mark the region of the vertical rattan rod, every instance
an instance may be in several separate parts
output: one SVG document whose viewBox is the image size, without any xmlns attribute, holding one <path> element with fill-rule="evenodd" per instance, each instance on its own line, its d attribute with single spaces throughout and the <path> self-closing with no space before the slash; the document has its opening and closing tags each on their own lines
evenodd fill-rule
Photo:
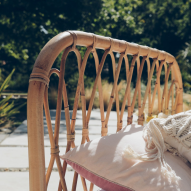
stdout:
<svg viewBox="0 0 191 191">
<path fill-rule="evenodd" d="M 62 177 L 65 178 L 66 171 L 67 167 L 67 164 L 65 160 L 63 163 L 61 174 L 62 172 Z M 59 181 L 58 191 L 61 191 L 63 187 L 62 184 L 62 183 L 63 182 Z M 59 165 L 59 164 L 58 163 L 58 165 Z"/>
<path fill-rule="evenodd" d="M 138 115 L 140 115 L 141 111 L 141 78 L 136 80 L 139 81 L 138 86 Z M 137 77 L 139 75 L 140 61 L 140 56 L 138 56 L 137 59 Z"/>
<path fill-rule="evenodd" d="M 75 170 L 74 174 L 72 187 L 72 191 L 76 191 L 77 183 L 78 178 L 78 174 Z"/>
<path fill-rule="evenodd" d="M 161 99 L 160 82 L 160 77 L 163 65 L 165 64 L 165 60 L 161 61 L 157 74 L 156 85 L 155 83 L 155 87 L 156 89 L 158 84 L 158 112 L 162 112 L 161 103 L 162 100 Z M 152 109 L 154 105 L 154 99 L 152 99 Z M 166 76 L 166 71 L 165 74 Z"/>
<path fill-rule="evenodd" d="M 98 80 L 100 77 L 101 73 L 106 57 L 108 54 L 110 50 L 106 50 L 103 55 L 99 66 L 98 69 L 98 71 L 96 75 L 96 79 L 95 79 L 93 88 L 92 93 L 89 104 L 87 115 L 87 122 L 89 122 L 92 108 L 95 95 L 97 85 L 98 81 Z"/>
<path fill-rule="evenodd" d="M 128 95 L 129 90 L 130 92 L 130 86 L 132 77 L 135 64 L 136 58 L 137 60 L 138 55 L 134 55 L 133 57 L 133 61 L 132 59 L 130 70 L 129 75 L 127 82 L 127 84 L 124 97 L 123 100 L 121 111 L 120 118 L 121 121 L 122 119 L 125 108 L 126 102 Z"/>
<path fill-rule="evenodd" d="M 78 104 L 80 92 L 83 78 L 84 77 L 84 73 L 87 62 L 88 57 L 92 50 L 92 47 L 88 47 L 86 51 L 82 62 L 81 69 L 80 68 L 78 83 L 75 97 L 74 102 L 72 117 L 71 126 L 71 130 L 74 131 L 75 124 Z"/>
<path fill-rule="evenodd" d="M 172 68 L 173 70 L 173 72 L 175 79 L 179 85 L 179 90 L 175 90 L 178 91 L 180 91 L 177 102 L 177 107 L 176 105 L 175 113 L 178 113 L 183 111 L 183 89 L 182 78 L 181 74 L 180 69 L 176 60 L 174 59 Z"/>
<path fill-rule="evenodd" d="M 148 116 L 150 116 L 152 112 L 151 109 L 151 86 L 150 86 L 148 94 Z M 150 69 L 150 61 L 151 60 L 147 59 L 148 63 L 147 61 L 147 71 L 148 77 L 149 79 Z M 152 84 L 152 79 L 151 82 Z"/>
<path fill-rule="evenodd" d="M 167 103 L 167 99 L 169 98 L 166 97 L 166 93 L 168 86 L 168 81 L 171 68 L 172 64 L 170 64 L 167 70 L 167 73 L 165 79 L 165 83 L 163 92 L 161 106 L 161 110 L 163 107 L 164 99 L 166 99 L 165 103 Z M 165 111 L 167 108 L 167 104 L 165 104 Z"/>
<path fill-rule="evenodd" d="M 168 105 L 167 109 L 168 109 L 170 100 L 170 96 L 172 92 L 172 90 L 175 84 L 176 88 L 177 91 L 176 92 L 176 97 L 175 102 L 176 103 L 172 102 L 172 113 L 173 115 L 176 108 L 179 94 L 180 94 L 179 87 L 179 85 L 174 79 L 170 87 L 168 94 Z M 174 94 L 171 95 L 174 96 Z"/>
<path fill-rule="evenodd" d="M 65 112 L 65 116 L 66 122 L 67 134 L 71 134 L 70 121 L 69 111 L 68 104 L 67 94 L 65 82 L 64 77 L 65 69 L 66 59 L 68 55 L 71 50 L 71 47 L 67 47 L 62 56 L 60 68 L 59 84 L 58 88 L 57 107 L 56 112 L 55 129 L 54 136 L 55 140 L 55 144 L 58 145 L 59 134 L 60 120 L 61 116 L 62 98 L 62 96 L 64 100 Z M 63 163 L 63 168 L 61 165 L 59 156 L 57 154 L 56 159 L 56 160 L 60 177 L 60 180 L 58 188 L 59 191 L 63 189 L 63 190 L 67 190 L 67 189 L 64 177 L 65 177 L 65 172 L 66 170 L 65 163 Z M 67 142 L 67 146 L 69 144 L 71 147 L 70 143 Z"/>
<path fill-rule="evenodd" d="M 174 81 L 172 79 L 172 73 L 171 76 L 171 84 L 168 94 L 167 108 L 167 110 L 169 110 L 170 96 L 171 94 L 171 113 L 172 115 L 173 106 L 174 102 L 173 104 L 172 99 L 173 95 L 174 97 L 173 93 L 172 88 L 173 90 Z"/>
<path fill-rule="evenodd" d="M 65 109 L 64 107 L 65 112 L 65 116 L 66 124 L 67 134 L 70 134 L 74 132 L 71 132 L 70 123 L 70 119 L 69 108 L 66 88 L 65 82 L 64 80 L 63 87 L 63 91 L 62 96 L 63 94 L 64 103 Z M 68 152 L 69 151 L 72 144 L 72 142 L 68 141 L 67 142 L 66 152 Z M 67 165 L 65 161 L 63 163 L 63 168 L 62 166 L 64 174 L 65 175 Z M 58 189 L 60 191 L 62 190 L 61 183 L 60 181 Z"/>
<path fill-rule="evenodd" d="M 158 58 L 155 58 L 153 61 L 150 73 L 149 72 L 149 76 L 146 89 L 145 94 L 144 96 L 142 105 L 141 110 L 141 116 L 143 113 L 144 109 L 147 97 L 151 84 L 151 82 L 153 74 L 155 67 L 156 61 L 157 63 Z"/>
<path fill-rule="evenodd" d="M 56 111 L 55 128 L 54 133 L 55 145 L 58 145 L 59 134 L 60 122 L 61 114 L 62 100 L 62 96 L 64 80 L 64 65 L 66 61 L 66 58 L 70 50 L 70 48 L 67 48 L 64 52 L 62 57 L 60 69 L 60 75 L 59 80 L 58 91 L 57 104 Z"/>
<path fill-rule="evenodd" d="M 116 104 L 117 116 L 117 123 L 121 123 L 120 122 L 119 119 L 120 121 L 119 116 L 119 99 L 118 92 L 118 88 L 116 88 L 115 95 Z M 116 67 L 115 58 L 113 52 L 111 53 L 110 54 L 112 62 L 113 72 L 113 79 L 115 80 Z"/>
<path fill-rule="evenodd" d="M 50 114 L 48 102 L 48 89 L 47 85 L 45 89 L 44 100 L 44 107 L 45 113 L 47 124 L 49 136 L 51 147 L 51 148 L 55 148 L 55 144 L 54 140 L 52 127 Z"/>
<path fill-rule="evenodd" d="M 48 188 L 48 185 L 50 177 L 53 167 L 55 159 L 55 156 L 53 155 L 52 154 L 50 160 L 46 174 L 46 188 Z"/>
<path fill-rule="evenodd" d="M 165 72 L 165 78 L 166 80 L 167 72 L 167 67 L 168 69 L 167 64 L 166 60 L 165 59 L 163 66 L 164 64 Z M 161 110 L 165 112 L 165 108 L 161 107 Z M 165 101 L 166 94 L 164 96 L 164 100 L 163 101 Z M 162 103 L 162 96 L 161 98 L 161 103 Z M 163 90 L 162 93 L 164 90 L 163 88 Z M 165 86 L 164 85 L 164 87 L 165 87 Z M 162 94 L 163 96 L 163 93 Z M 165 102 L 165 103 L 166 103 L 167 102 Z M 161 104 L 161 105 L 162 105 L 162 104 Z"/>
<path fill-rule="evenodd" d="M 157 75 L 157 79 L 158 93 L 158 112 L 161 112 L 161 93 L 160 80 L 160 74 L 158 74 L 160 69 L 161 72 L 159 64 L 159 60 L 156 64 L 158 63 L 158 68 L 157 72 L 158 70 Z M 153 104 L 152 106 L 153 108 L 154 103 L 151 104 Z"/>
<path fill-rule="evenodd" d="M 90 186 L 90 187 L 89 191 L 93 191 L 94 185 L 91 181 Z"/>
<path fill-rule="evenodd" d="M 48 105 L 48 88 L 46 85 L 45 89 L 44 98 L 44 105 L 45 115 L 46 117 L 48 130 L 49 136 L 51 147 L 51 148 L 55 148 L 55 144 L 53 136 L 52 126 L 51 122 L 50 113 Z M 52 170 L 54 164 L 55 158 L 55 156 L 53 155 L 51 155 L 50 163 L 49 164 L 46 175 L 46 187 L 48 187 L 48 184 Z"/>
<path fill-rule="evenodd" d="M 55 148 L 55 144 L 54 140 L 52 127 L 50 114 L 48 102 L 48 88 L 46 85 L 44 96 L 44 106 L 45 114 L 47 122 L 47 124 L 49 136 L 51 147 L 51 148 Z M 51 154 L 51 158 L 49 164 L 46 175 L 46 187 L 48 187 L 48 184 L 52 170 L 54 164 L 55 158 L 55 156 Z M 51 69 L 50 73 L 49 74 L 49 79 L 50 77 L 53 73 L 56 73 L 59 78 L 60 73 L 59 70 L 55 69 Z"/>
<path fill-rule="evenodd" d="M 121 53 L 119 60 L 118 65 L 116 72 L 113 86 L 109 102 L 106 115 L 105 123 L 107 126 L 108 122 L 110 113 L 114 98 L 114 94 L 116 90 L 117 86 L 117 84 L 118 80 L 121 67 L 123 58 L 124 56 L 125 55 Z M 122 120 L 123 119 L 119 120 L 122 121 Z"/>
<path fill-rule="evenodd" d="M 174 87 L 173 85 L 171 92 L 172 97 L 171 100 L 171 110 L 173 110 L 174 98 Z M 174 77 L 173 68 L 171 68 L 171 82 L 175 81 L 174 80 Z"/>
<path fill-rule="evenodd" d="M 83 129 L 86 128 L 86 107 L 85 92 L 84 83 L 84 79 L 82 79 L 81 91 L 81 95 L 82 109 L 82 117 L 83 123 L 82 125 Z M 76 53 L 78 64 L 78 68 L 80 74 L 80 71 L 82 63 L 81 55 L 78 49 L 75 47 L 74 52 Z"/>
<path fill-rule="evenodd" d="M 98 85 L 99 97 L 100 111 L 101 117 L 102 127 L 105 127 L 105 118 L 104 111 L 103 96 L 102 89 L 101 78 L 101 74 L 98 79 Z M 99 60 L 96 50 L 93 52 L 93 54 L 95 62 L 96 71 L 96 75 L 98 74 L 99 62 Z"/>
<path fill-rule="evenodd" d="M 82 183 L 82 184 L 84 191 L 88 191 L 87 188 L 87 187 L 84 177 L 80 176 Z"/>
<path fill-rule="evenodd" d="M 136 80 L 136 85 L 134 93 L 132 102 L 131 107 L 131 115 L 133 112 L 135 103 L 138 89 L 140 81 L 141 81 L 141 77 L 143 69 L 145 62 L 145 61 L 147 57 L 143 57 L 140 67 L 138 74 L 137 81 Z"/>
<path fill-rule="evenodd" d="M 129 86 L 129 90 L 127 94 L 128 94 L 127 99 L 127 110 L 128 114 L 127 121 L 127 125 L 128 125 L 132 122 L 130 121 L 131 115 L 131 95 L 130 88 Z M 127 55 L 124 56 L 126 71 L 126 82 L 128 80 L 129 72 L 129 63 Z"/>
<path fill-rule="evenodd" d="M 87 188 L 87 187 L 86 183 L 85 178 L 80 175 L 83 187 L 84 191 L 88 191 Z M 74 181 L 74 187 L 75 189 L 75 184 L 77 184 L 78 175 L 77 177 L 76 175 L 77 171 L 74 175 L 74 178 L 73 179 L 77 182 L 75 183 Z M 81 144 L 84 144 L 86 140 L 86 137 L 83 136 L 82 139 Z M 59 189 L 59 191 L 60 191 L 60 190 Z"/>
<path fill-rule="evenodd" d="M 65 180 L 65 173 L 62 168 L 60 158 L 58 154 L 55 156 L 56 161 L 59 174 L 60 178 L 60 180 L 62 187 L 63 191 L 67 191 L 67 188 Z M 59 187 L 58 188 L 59 190 Z"/>
<path fill-rule="evenodd" d="M 85 178 L 80 175 L 83 187 L 84 191 L 89 191 L 87 189 L 87 185 L 85 179 Z M 81 144 L 84 144 L 86 140 L 85 136 L 84 138 L 83 136 L 82 139 Z"/>
<path fill-rule="evenodd" d="M 63 86 L 63 92 L 62 93 L 64 102 L 64 106 L 65 116 L 66 124 L 67 134 L 71 134 L 70 119 L 69 107 L 68 102 L 67 93 L 65 81 L 64 79 Z"/>
<path fill-rule="evenodd" d="M 164 83 L 167 83 L 166 87 L 165 98 L 165 113 L 167 116 L 169 112 L 168 111 L 167 105 L 168 105 L 168 79 L 167 82 Z M 172 62 L 171 64 L 169 64 L 170 69 L 171 68 Z M 169 74 L 170 76 L 170 71 Z"/>
<path fill-rule="evenodd" d="M 62 169 L 63 173 L 63 177 L 65 177 L 66 170 L 67 168 L 67 164 L 65 160 L 63 163 Z M 67 144 L 65 153 L 66 153 L 70 150 L 71 146 L 71 141 L 67 141 Z M 62 187 L 61 184 L 62 186 L 61 182 L 62 181 L 59 182 L 58 191 L 62 191 Z"/>
<path fill-rule="evenodd" d="M 167 107 L 168 110 L 169 108 L 170 96 L 172 92 L 172 89 L 175 84 L 175 81 L 173 80 L 169 89 L 168 94 Z M 172 108 L 174 103 L 175 102 L 172 102 Z M 172 95 L 173 97 L 173 94 Z"/>
<path fill-rule="evenodd" d="M 45 165 L 44 144 L 44 132 L 43 111 L 43 101 L 45 88 L 45 84 L 41 82 L 35 81 L 31 81 L 29 84 L 27 103 L 27 119 L 28 137 L 28 141 L 29 163 L 29 181 L 30 191 L 46 191 L 46 184 L 45 169 Z"/>
<path fill-rule="evenodd" d="M 158 83 L 159 79 L 158 81 L 159 69 L 159 64 L 158 59 L 155 65 L 156 65 L 156 74 L 157 76 L 154 89 L 152 98 L 151 103 L 151 112 L 150 110 L 151 113 L 150 114 L 152 115 L 154 103 L 155 103 L 155 95 L 156 97 L 157 88 L 158 88 L 158 94 L 161 93 L 159 91 L 160 86 L 159 85 L 159 82 Z M 159 87 L 159 89 L 158 87 L 158 85 Z M 159 108 L 159 105 L 158 106 Z"/>
<path fill-rule="evenodd" d="M 175 103 L 172 110 L 173 111 L 173 115 L 174 114 L 177 107 L 178 100 L 180 95 L 180 91 L 176 91 L 176 96 Z"/>
</svg>

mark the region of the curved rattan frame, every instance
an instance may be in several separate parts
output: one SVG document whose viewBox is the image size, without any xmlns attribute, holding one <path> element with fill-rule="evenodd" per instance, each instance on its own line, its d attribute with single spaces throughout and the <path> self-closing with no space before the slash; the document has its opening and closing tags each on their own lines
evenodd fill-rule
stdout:
<svg viewBox="0 0 191 191">
<path fill-rule="evenodd" d="M 88 124 L 94 97 L 93 95 L 90 101 L 90 106 L 86 117 L 86 113 L 84 95 L 83 75 L 88 56 L 92 51 L 95 61 L 97 75 L 92 95 L 95 94 L 95 90 L 98 85 L 99 94 L 102 125 L 102 136 L 107 135 L 107 125 L 114 95 L 116 95 L 116 102 L 118 102 L 117 92 L 117 80 L 119 76 L 120 69 L 123 59 L 125 59 L 127 80 L 127 86 L 124 99 L 128 101 L 128 124 L 132 124 L 132 114 L 136 98 L 138 93 L 139 118 L 138 123 L 143 125 L 143 112 L 147 97 L 149 101 L 149 116 L 152 116 L 152 109 L 154 104 L 154 100 L 157 89 L 160 93 L 160 74 L 163 66 L 168 62 L 169 68 L 165 67 L 165 84 L 162 96 L 159 100 L 159 111 L 164 106 L 166 114 L 168 111 L 168 106 L 170 95 L 175 84 L 176 88 L 176 99 L 174 103 L 174 96 L 172 96 L 172 103 L 173 113 L 177 113 L 183 111 L 183 91 L 181 74 L 177 63 L 174 57 L 166 52 L 128 42 L 78 31 L 67 31 L 59 34 L 48 42 L 41 51 L 35 63 L 30 79 L 28 92 L 27 111 L 28 132 L 29 154 L 29 165 L 30 191 L 45 191 L 49 180 L 54 161 L 56 160 L 61 180 L 58 190 L 67 190 L 65 179 L 66 163 L 61 165 L 58 153 L 59 153 L 58 141 L 60 117 L 59 111 L 56 116 L 55 131 L 53 136 L 48 105 L 48 88 L 49 78 L 52 73 L 56 73 L 60 77 L 59 80 L 57 110 L 61 110 L 62 95 L 64 98 L 64 102 L 66 119 L 67 133 L 67 138 L 68 142 L 66 152 L 75 145 L 74 143 L 75 133 L 74 129 L 75 125 L 75 114 L 77 111 L 77 106 L 74 109 L 70 125 L 69 110 L 67 99 L 66 88 L 64 78 L 64 67 L 67 55 L 70 51 L 74 51 L 77 57 L 79 72 L 79 78 L 75 102 L 74 105 L 78 104 L 79 94 L 81 93 L 83 120 L 82 143 L 89 141 L 88 130 Z M 113 52 L 119 52 L 120 56 L 117 69 L 114 73 L 114 83 L 106 117 L 104 118 L 102 98 L 101 79 L 100 75 L 106 56 L 110 53 L 112 61 L 114 59 Z M 51 146 L 51 160 L 47 172 L 45 177 L 45 166 L 43 122 L 43 102 L 46 116 Z M 148 83 L 142 105 L 141 103 L 140 84 L 143 67 L 146 60 L 148 68 Z M 129 98 L 130 94 L 130 85 L 135 63 L 137 63 L 138 76 L 134 96 L 131 103 Z M 60 71 L 51 68 L 55 59 L 59 54 L 64 49 Z M 119 113 L 119 106 L 116 104 L 118 120 L 117 131 L 121 129 L 123 113 L 125 108 L 126 101 L 124 101 L 122 105 L 121 113 Z M 157 72 L 157 76 L 155 88 L 152 97 L 151 92 L 151 80 L 155 67 Z M 82 46 L 86 46 L 87 50 L 82 61 L 79 51 L 76 49 L 76 45 Z M 97 48 L 105 50 L 105 52 L 100 63 L 96 51 Z M 78 174 L 75 172 L 72 191 L 76 189 L 77 180 Z M 133 59 L 130 68 L 126 55 L 129 54 L 133 55 Z M 172 84 L 168 92 L 168 79 L 171 70 Z M 81 177 L 84 189 L 87 190 L 85 180 Z M 153 63 L 151 67 L 149 58 L 153 58 Z M 93 184 L 91 184 L 90 190 L 93 190 Z M 141 64 L 139 57 L 143 57 Z M 161 64 L 159 65 L 159 60 Z"/>
</svg>

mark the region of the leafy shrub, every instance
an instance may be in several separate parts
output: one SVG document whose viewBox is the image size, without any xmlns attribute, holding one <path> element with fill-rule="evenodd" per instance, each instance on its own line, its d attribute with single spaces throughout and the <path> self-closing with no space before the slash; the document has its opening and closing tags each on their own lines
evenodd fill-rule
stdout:
<svg viewBox="0 0 191 191">
<path fill-rule="evenodd" d="M 6 124 L 12 120 L 14 115 L 18 113 L 19 113 L 19 109 L 24 105 L 26 104 L 26 103 L 19 105 L 21 106 L 15 107 L 14 101 L 11 101 L 12 95 L 11 95 L 7 96 L 7 97 L 0 100 L 0 128 L 5 127 Z M 8 87 L 12 76 L 15 70 L 13 69 L 12 71 L 4 81 L 1 86 L 0 89 L 0 98 L 1 96 L 3 91 Z"/>
</svg>

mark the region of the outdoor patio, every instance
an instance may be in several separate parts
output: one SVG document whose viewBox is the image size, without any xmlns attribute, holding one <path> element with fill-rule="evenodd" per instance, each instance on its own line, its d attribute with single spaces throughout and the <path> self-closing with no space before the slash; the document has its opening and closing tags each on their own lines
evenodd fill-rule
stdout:
<svg viewBox="0 0 191 191">
<path fill-rule="evenodd" d="M 29 175 L 28 168 L 29 170 L 28 161 L 28 149 L 27 126 L 27 119 L 11 134 L 0 134 L 0 180 L 0 190 L 5 191 L 13 190 L 16 191 L 29 191 Z M 92 110 L 91 117 L 89 125 L 90 140 L 100 137 L 101 127 L 101 123 L 99 110 Z M 60 155 L 64 155 L 67 141 L 66 140 L 66 130 L 64 110 L 61 115 L 59 144 L 60 146 Z M 50 157 L 50 145 L 46 121 L 44 116 L 44 136 L 46 167 L 47 168 L 49 163 Z M 77 111 L 76 129 L 76 137 L 75 141 L 76 145 L 79 145 L 81 141 L 82 119 L 82 111 Z M 54 167 L 53 172 L 52 172 L 48 188 L 49 191 L 57 190 L 58 186 L 59 178 L 55 162 Z M 116 132 L 117 119 L 116 112 L 111 112 L 109 121 L 108 126 L 108 133 L 111 134 Z M 71 190 L 74 171 L 68 166 L 66 176 L 66 182 L 69 190 Z M 55 119 L 55 110 L 51 110 L 51 121 L 54 129 Z M 83 191 L 81 181 L 78 181 L 77 188 L 78 191 Z M 138 115 L 134 114 L 133 122 L 137 122 L 137 116 Z M 126 122 L 127 113 L 124 113 L 123 121 Z M 87 180 L 88 188 L 90 184 Z"/>
</svg>

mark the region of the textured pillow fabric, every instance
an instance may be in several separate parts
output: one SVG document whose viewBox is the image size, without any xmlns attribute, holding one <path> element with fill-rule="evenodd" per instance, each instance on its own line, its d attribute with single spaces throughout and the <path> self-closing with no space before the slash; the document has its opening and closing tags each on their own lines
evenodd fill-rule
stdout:
<svg viewBox="0 0 191 191">
<path fill-rule="evenodd" d="M 170 149 L 167 147 L 169 150 L 171 149 L 174 150 L 174 154 L 176 154 L 183 157 L 189 161 L 191 164 L 191 110 L 190 110 L 186 112 L 183 112 L 173 115 L 168 116 L 166 119 L 157 119 L 156 121 L 159 125 L 165 142 L 169 144 L 170 145 Z"/>
<path fill-rule="evenodd" d="M 105 137 L 99 138 L 79 146 L 68 152 L 64 155 L 60 157 L 65 160 L 70 165 L 80 174 L 84 177 L 92 182 L 99 187 L 107 191 L 114 191 L 118 190 L 123 191 L 157 191 L 161 190 L 172 191 L 190 191 L 191 185 L 191 170 L 180 158 L 169 153 L 165 151 L 165 158 L 166 162 L 170 165 L 175 172 L 182 179 L 176 184 L 171 182 L 163 176 L 162 176 L 160 168 L 161 168 L 160 164 L 158 160 L 150 162 L 142 162 L 137 160 L 131 159 L 125 159 L 122 154 L 123 151 L 126 145 L 131 145 L 134 151 L 140 154 L 145 153 L 145 143 L 142 137 L 142 131 L 143 127 L 138 125 L 133 124 L 124 128 L 116 134 L 109 135 Z"/>
</svg>

